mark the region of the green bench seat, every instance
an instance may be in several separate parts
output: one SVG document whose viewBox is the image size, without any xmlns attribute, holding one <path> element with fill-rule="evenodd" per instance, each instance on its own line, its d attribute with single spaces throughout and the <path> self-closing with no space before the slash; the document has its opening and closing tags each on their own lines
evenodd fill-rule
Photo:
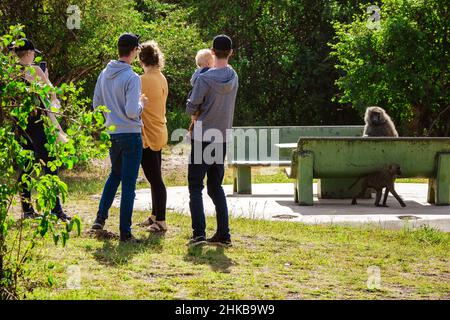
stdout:
<svg viewBox="0 0 450 320">
<path fill-rule="evenodd" d="M 299 138 L 297 149 L 292 152 L 291 177 L 295 179 L 295 201 L 301 205 L 313 205 L 313 179 L 330 180 L 334 181 L 341 179 L 348 181 L 347 187 L 342 183 L 342 190 L 348 190 L 348 186 L 358 177 L 378 170 L 388 164 L 396 163 L 401 166 L 404 178 L 424 178 L 429 179 L 428 202 L 438 205 L 449 205 L 450 201 L 450 138 L 423 138 L 409 137 L 397 138 L 325 137 L 319 138 L 311 137 Z M 354 193 L 358 192 L 356 187 Z"/>
</svg>

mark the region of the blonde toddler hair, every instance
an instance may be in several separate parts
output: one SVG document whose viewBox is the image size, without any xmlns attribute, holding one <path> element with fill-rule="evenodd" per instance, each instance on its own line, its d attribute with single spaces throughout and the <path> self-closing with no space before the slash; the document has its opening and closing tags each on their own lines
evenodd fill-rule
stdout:
<svg viewBox="0 0 450 320">
<path fill-rule="evenodd" d="M 214 62 L 214 58 L 210 49 L 201 49 L 203 50 L 199 50 L 195 58 L 197 67 L 199 68 L 212 67 L 213 67 Z"/>
</svg>

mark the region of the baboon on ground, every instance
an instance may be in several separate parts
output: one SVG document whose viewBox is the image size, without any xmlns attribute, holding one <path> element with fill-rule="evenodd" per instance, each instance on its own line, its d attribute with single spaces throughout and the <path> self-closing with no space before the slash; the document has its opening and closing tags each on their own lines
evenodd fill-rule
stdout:
<svg viewBox="0 0 450 320">
<path fill-rule="evenodd" d="M 395 197 L 402 207 L 406 207 L 406 204 L 404 202 L 394 189 L 394 185 L 396 178 L 402 174 L 401 167 L 397 164 L 392 164 L 379 171 L 369 174 L 365 176 L 361 177 L 354 182 L 349 188 L 350 190 L 358 182 L 362 179 L 364 179 L 362 185 L 361 191 L 358 195 L 354 197 L 352 201 L 352 205 L 356 205 L 357 201 L 356 199 L 364 196 L 368 188 L 373 188 L 376 192 L 375 206 L 380 207 L 388 207 L 386 204 L 389 192 Z M 383 204 L 379 205 L 384 187 L 385 189 Z"/>
<path fill-rule="evenodd" d="M 373 137 L 379 137 L 383 136 L 390 137 L 398 137 L 398 133 L 393 122 L 385 110 L 377 106 L 373 106 L 366 109 L 365 117 L 365 121 L 364 136 Z"/>
</svg>

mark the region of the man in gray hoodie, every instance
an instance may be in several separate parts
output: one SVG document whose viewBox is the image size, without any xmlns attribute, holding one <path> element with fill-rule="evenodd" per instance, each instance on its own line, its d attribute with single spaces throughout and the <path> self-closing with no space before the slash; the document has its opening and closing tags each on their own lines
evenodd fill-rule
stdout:
<svg viewBox="0 0 450 320">
<path fill-rule="evenodd" d="M 105 185 L 99 206 L 96 220 L 92 227 L 96 231 L 104 228 L 108 213 L 116 194 L 119 184 L 122 183 L 122 191 L 120 209 L 120 240 L 126 242 L 138 242 L 131 234 L 132 215 L 134 204 L 136 182 L 142 156 L 142 139 L 141 135 L 142 125 L 141 115 L 145 98 L 141 98 L 141 84 L 139 76 L 132 69 L 131 64 L 137 56 L 140 47 L 138 36 L 127 33 L 121 36 L 118 41 L 119 61 L 112 60 L 99 76 L 96 84 L 93 102 L 94 109 L 101 105 L 107 106 L 110 112 L 106 114 L 106 126 L 116 128 L 110 133 L 111 139 L 110 157 L 111 161 L 111 172 Z"/>
<path fill-rule="evenodd" d="M 199 75 L 195 82 L 193 90 L 187 102 L 186 112 L 193 116 L 200 110 L 200 114 L 195 123 L 192 135 L 192 147 L 188 173 L 188 178 L 190 198 L 190 208 L 192 220 L 193 236 L 189 243 L 191 245 L 199 245 L 207 242 L 227 246 L 231 246 L 231 239 L 229 227 L 228 211 L 226 197 L 222 185 L 225 170 L 224 163 L 228 133 L 232 126 L 233 122 L 235 104 L 238 88 L 238 75 L 228 63 L 233 51 L 231 39 L 225 35 L 219 35 L 214 38 L 212 51 L 215 58 L 215 67 Z M 208 194 L 215 204 L 217 221 L 217 230 L 214 236 L 206 240 L 206 229 L 205 216 L 202 197 L 203 183 L 205 176 L 207 176 L 207 186 Z"/>
</svg>

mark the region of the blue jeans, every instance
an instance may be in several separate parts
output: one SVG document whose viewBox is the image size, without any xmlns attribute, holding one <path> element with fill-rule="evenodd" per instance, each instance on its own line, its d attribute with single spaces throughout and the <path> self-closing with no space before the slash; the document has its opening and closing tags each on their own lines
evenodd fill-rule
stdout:
<svg viewBox="0 0 450 320">
<path fill-rule="evenodd" d="M 207 191 L 215 206 L 217 223 L 217 235 L 226 238 L 230 238 L 229 221 L 227 203 L 225 194 L 222 185 L 225 170 L 224 166 L 224 162 L 226 151 L 226 143 L 217 144 L 217 150 L 223 149 L 223 155 L 216 155 L 215 152 L 210 153 L 215 161 L 207 161 L 202 157 L 199 159 L 194 159 L 195 150 L 201 150 L 203 155 L 204 149 L 211 144 L 207 142 L 203 142 L 192 141 L 191 157 L 188 169 L 188 179 L 190 198 L 190 208 L 192 221 L 193 237 L 206 236 L 206 225 L 202 194 L 204 187 L 204 179 L 207 175 Z"/>
<path fill-rule="evenodd" d="M 110 151 L 111 167 L 111 172 L 104 188 L 99 207 L 98 216 L 106 220 L 108 217 L 108 212 L 114 200 L 119 184 L 122 183 L 122 191 L 120 207 L 120 230 L 121 234 L 131 234 L 132 216 L 134 204 L 136 183 L 142 156 L 143 147 L 142 142 L 142 137 L 140 133 L 126 133 L 122 134 L 111 134 L 111 146 Z"/>
</svg>

